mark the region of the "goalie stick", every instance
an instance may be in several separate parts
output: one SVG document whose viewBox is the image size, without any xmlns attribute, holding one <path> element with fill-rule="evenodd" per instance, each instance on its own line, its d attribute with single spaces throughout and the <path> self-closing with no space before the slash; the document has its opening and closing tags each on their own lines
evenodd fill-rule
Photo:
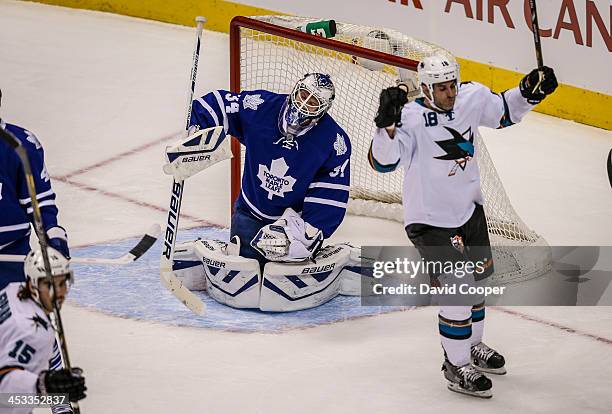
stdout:
<svg viewBox="0 0 612 414">
<path fill-rule="evenodd" d="M 9 132 L 0 127 L 0 138 L 8 144 L 17 154 L 23 166 L 27 189 L 31 199 L 32 215 L 34 224 L 34 228 L 39 242 L 43 259 L 46 276 L 48 282 L 52 293 L 53 313 L 56 327 L 57 336 L 59 339 L 61 356 L 66 370 L 71 371 L 71 365 L 62 321 L 60 311 L 54 291 L 55 281 L 54 283 L 48 252 L 48 242 L 37 197 L 36 189 L 31 167 L 26 149 L 23 146 L 20 141 Z M 74 414 L 80 414 L 80 410 L 78 402 L 71 402 L 72 409 Z"/>
<path fill-rule="evenodd" d="M 157 240 L 161 232 L 160 225 L 156 224 L 149 229 L 135 246 L 127 253 L 117 258 L 103 258 L 81 257 L 72 257 L 70 260 L 71 263 L 82 264 L 120 265 L 128 264 L 137 260 L 149 250 Z M 4 255 L 0 254 L 0 262 L 23 262 L 26 256 L 22 255 Z"/>
<path fill-rule="evenodd" d="M 205 306 L 201 299 L 182 285 L 182 282 L 177 278 L 172 269 L 175 250 L 176 238 L 179 223 L 180 211 L 184 186 L 184 180 L 173 180 L 169 210 L 167 214 L 167 223 L 160 262 L 160 279 L 163 285 L 178 299 L 188 308 L 198 315 L 203 315 L 205 311 Z M 197 24 L 196 29 L 196 39 L 191 72 L 189 98 L 187 104 L 187 109 L 185 131 L 190 128 L 192 103 L 195 87 L 203 25 L 207 20 L 203 17 L 199 16 L 195 19 Z"/>
</svg>

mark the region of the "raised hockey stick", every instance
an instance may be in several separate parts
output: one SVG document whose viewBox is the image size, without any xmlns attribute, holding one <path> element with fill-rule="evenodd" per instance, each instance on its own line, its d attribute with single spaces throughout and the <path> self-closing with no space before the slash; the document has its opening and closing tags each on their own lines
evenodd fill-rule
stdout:
<svg viewBox="0 0 612 414">
<path fill-rule="evenodd" d="M 48 281 L 52 293 L 55 285 L 53 278 L 52 272 L 47 250 L 48 242 L 37 197 L 35 184 L 27 152 L 19 140 L 6 130 L 0 128 L 0 139 L 4 140 L 7 144 L 15 150 L 23 165 L 28 192 L 31 199 L 31 204 L 35 231 L 37 235 L 43 259 L 47 281 Z M 53 310 L 57 334 L 60 344 L 61 355 L 66 369 L 70 371 L 71 367 L 65 335 L 59 307 L 54 293 L 52 294 Z M 71 402 L 72 407 L 74 414 L 79 414 L 80 410 L 78 402 Z"/>
<path fill-rule="evenodd" d="M 157 240 L 161 233 L 160 225 L 156 224 L 149 229 L 135 246 L 128 252 L 117 258 L 102 258 L 80 257 L 72 257 L 70 260 L 71 263 L 84 264 L 119 265 L 123 265 L 131 263 L 137 260 L 149 250 Z M 4 255 L 0 254 L 0 262 L 23 262 L 26 256 L 22 255 Z"/>
<path fill-rule="evenodd" d="M 188 308 L 197 314 L 203 315 L 205 311 L 205 306 L 201 299 L 182 285 L 181 281 L 177 278 L 172 269 L 179 222 L 181 204 L 184 187 L 184 180 L 177 181 L 173 179 L 170 202 L 170 207 L 167 216 L 167 222 L 164 240 L 164 244 L 160 260 L 160 279 L 163 285 L 178 299 Z M 206 21 L 204 17 L 199 16 L 195 19 L 197 24 L 196 31 L 196 39 L 191 72 L 189 98 L 187 104 L 185 131 L 189 129 L 191 119 L 192 103 L 195 87 L 203 26 Z"/>
<path fill-rule="evenodd" d="M 544 66 L 543 61 L 539 28 L 536 5 L 536 0 L 529 0 L 529 5 L 531 14 L 532 22 L 532 29 L 534 37 L 534 42 L 538 67 L 538 68 L 542 68 Z"/>
<path fill-rule="evenodd" d="M 534 37 L 534 42 L 538 69 L 542 69 L 544 65 L 543 60 L 539 27 L 537 15 L 536 0 L 529 0 L 529 5 L 531 14 L 532 22 L 532 29 Z M 539 89 L 544 77 L 544 74 L 542 70 L 537 71 L 539 75 L 539 79 L 536 85 L 534 86 L 533 91 L 537 91 Z"/>
</svg>

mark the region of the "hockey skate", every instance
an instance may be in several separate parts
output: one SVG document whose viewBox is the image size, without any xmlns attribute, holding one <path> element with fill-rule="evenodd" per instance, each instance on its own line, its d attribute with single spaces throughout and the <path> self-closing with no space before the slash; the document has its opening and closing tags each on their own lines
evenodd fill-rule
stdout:
<svg viewBox="0 0 612 414">
<path fill-rule="evenodd" d="M 506 374 L 505 361 L 504 357 L 496 351 L 482 342 L 471 347 L 471 351 L 472 363 L 475 368 L 482 372 L 499 375 L 503 375 Z"/>
<path fill-rule="evenodd" d="M 449 390 L 460 393 L 481 398 L 492 398 L 492 381 L 476 369 L 470 364 L 458 367 L 445 360 L 442 369 L 444 375 L 448 382 L 447 386 Z"/>
</svg>

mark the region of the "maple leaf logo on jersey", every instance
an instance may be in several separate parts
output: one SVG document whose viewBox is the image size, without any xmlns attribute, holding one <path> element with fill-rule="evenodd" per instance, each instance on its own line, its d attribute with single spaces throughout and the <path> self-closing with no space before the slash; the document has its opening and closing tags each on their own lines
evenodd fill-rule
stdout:
<svg viewBox="0 0 612 414">
<path fill-rule="evenodd" d="M 462 172 L 466 168 L 468 161 L 472 159 L 474 155 L 474 144 L 473 146 L 474 136 L 470 127 L 462 134 L 452 128 L 444 126 L 444 128 L 449 131 L 453 138 L 447 140 L 435 141 L 447 154 L 433 158 L 443 160 L 454 160 L 455 164 L 447 176 L 454 176 L 458 168 L 461 168 Z"/>
<path fill-rule="evenodd" d="M 268 199 L 272 200 L 274 195 L 284 198 L 284 193 L 292 191 L 296 181 L 293 177 L 285 175 L 289 168 L 284 159 L 285 158 L 273 159 L 269 170 L 265 165 L 260 164 L 257 176 L 260 179 L 261 183 L 260 187 L 268 192 Z"/>
<path fill-rule="evenodd" d="M 259 105 L 265 102 L 264 101 L 259 93 L 255 95 L 246 95 L 243 100 L 243 107 L 246 109 L 251 109 L 256 111 L 257 110 Z"/>
</svg>

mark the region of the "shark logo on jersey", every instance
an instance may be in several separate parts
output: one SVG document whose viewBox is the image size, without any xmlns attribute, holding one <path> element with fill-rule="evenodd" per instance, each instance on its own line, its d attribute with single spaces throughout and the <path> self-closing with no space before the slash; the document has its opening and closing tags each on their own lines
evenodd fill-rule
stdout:
<svg viewBox="0 0 612 414">
<path fill-rule="evenodd" d="M 30 318 L 34 323 L 35 327 L 38 328 L 39 326 L 45 329 L 46 330 L 48 330 L 48 322 L 43 319 L 45 318 L 43 318 L 37 314 L 36 314 L 31 318 Z"/>
<path fill-rule="evenodd" d="M 259 105 L 265 102 L 264 101 L 259 93 L 255 95 L 246 95 L 243 100 L 243 107 L 246 109 L 251 109 L 256 111 L 257 110 Z"/>
<path fill-rule="evenodd" d="M 284 174 L 288 172 L 289 167 L 284 159 L 285 158 L 273 159 L 269 170 L 265 165 L 260 164 L 257 176 L 260 180 L 262 184 L 259 186 L 268 192 L 268 199 L 272 200 L 274 195 L 284 198 L 284 193 L 293 191 L 293 186 L 297 180 L 292 177 Z"/>
<path fill-rule="evenodd" d="M 341 156 L 345 154 L 347 152 L 348 148 L 346 144 L 346 142 L 343 136 L 339 134 L 337 134 L 336 140 L 334 143 L 334 147 L 337 156 Z"/>
<path fill-rule="evenodd" d="M 452 139 L 437 141 L 435 141 L 447 154 L 433 158 L 444 160 L 454 160 L 455 164 L 447 176 L 454 176 L 458 168 L 461 168 L 462 172 L 466 167 L 468 162 L 473 158 L 475 149 L 473 143 L 474 139 L 474 135 L 470 127 L 462 134 L 452 128 L 444 126 L 444 128 L 452 135 Z"/>
</svg>

